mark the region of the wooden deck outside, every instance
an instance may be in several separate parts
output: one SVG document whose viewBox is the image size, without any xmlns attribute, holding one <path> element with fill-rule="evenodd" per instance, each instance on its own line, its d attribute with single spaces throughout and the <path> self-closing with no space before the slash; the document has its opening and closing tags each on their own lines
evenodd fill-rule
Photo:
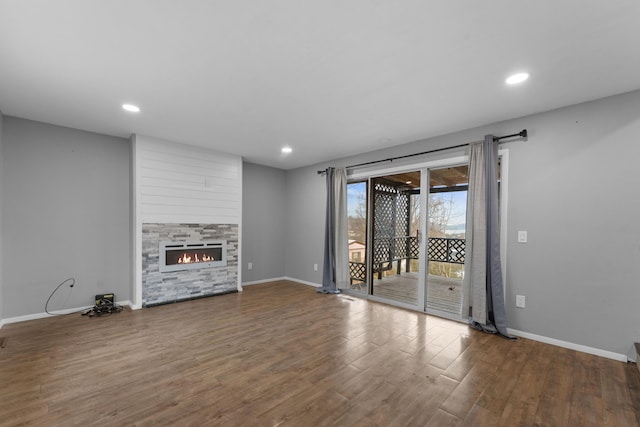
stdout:
<svg viewBox="0 0 640 427">
<path fill-rule="evenodd" d="M 462 302 L 462 280 L 430 275 L 428 278 L 427 289 L 427 308 L 458 316 L 460 315 Z M 381 280 L 375 279 L 373 285 L 373 295 L 391 300 L 408 304 L 417 304 L 417 298 L 418 278 L 417 273 L 403 273 L 400 275 L 396 275 L 384 277 Z M 355 285 L 356 289 L 361 291 L 364 289 Z"/>
</svg>

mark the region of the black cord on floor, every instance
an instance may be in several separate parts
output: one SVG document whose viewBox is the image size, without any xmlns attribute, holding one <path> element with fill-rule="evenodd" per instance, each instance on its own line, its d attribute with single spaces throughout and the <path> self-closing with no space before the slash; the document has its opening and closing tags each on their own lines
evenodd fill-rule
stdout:
<svg viewBox="0 0 640 427">
<path fill-rule="evenodd" d="M 72 277 L 65 280 L 58 285 L 50 295 L 45 304 L 45 312 L 50 315 L 54 316 L 55 315 L 64 315 L 62 314 L 52 313 L 48 311 L 48 305 L 50 301 L 50 300 L 57 291 L 66 283 L 71 281 L 70 286 L 68 287 L 73 288 L 75 284 L 75 279 Z M 70 314 L 72 313 L 67 313 Z"/>
<path fill-rule="evenodd" d="M 110 315 L 113 313 L 117 313 L 122 312 L 123 308 L 109 299 L 100 299 L 93 308 L 90 308 L 82 311 L 82 316 L 87 315 L 90 317 L 96 316 Z"/>
</svg>

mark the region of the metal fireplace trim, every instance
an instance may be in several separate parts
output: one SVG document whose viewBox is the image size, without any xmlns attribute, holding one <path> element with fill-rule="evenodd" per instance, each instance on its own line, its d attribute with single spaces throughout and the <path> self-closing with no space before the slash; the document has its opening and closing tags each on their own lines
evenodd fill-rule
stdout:
<svg viewBox="0 0 640 427">
<path fill-rule="evenodd" d="M 161 241 L 159 244 L 159 272 L 171 272 L 189 270 L 211 267 L 223 267 L 227 266 L 227 244 L 226 240 L 211 240 L 207 241 Z M 221 260 L 183 264 L 166 265 L 166 254 L 167 250 L 171 251 L 175 250 L 200 249 L 217 249 L 221 249 Z"/>
</svg>

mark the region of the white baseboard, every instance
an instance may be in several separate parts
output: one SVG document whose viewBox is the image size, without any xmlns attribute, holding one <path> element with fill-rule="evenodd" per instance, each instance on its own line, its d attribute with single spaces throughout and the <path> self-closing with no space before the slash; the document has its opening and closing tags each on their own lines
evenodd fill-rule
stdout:
<svg viewBox="0 0 640 427">
<path fill-rule="evenodd" d="M 246 282 L 241 285 L 247 286 L 260 284 L 283 280 L 290 281 L 310 286 L 316 287 L 320 287 L 323 285 L 301 280 L 285 276 L 281 277 L 273 278 L 261 280 L 256 281 Z"/>
<path fill-rule="evenodd" d="M 242 283 L 242 286 L 247 286 L 260 284 L 267 283 L 275 281 L 284 280 L 291 280 L 284 277 L 276 277 L 278 278 L 273 278 L 255 281 L 246 282 Z"/>
<path fill-rule="evenodd" d="M 124 307 L 125 306 L 127 306 L 132 309 L 136 309 L 130 300 L 127 300 L 123 301 L 116 301 L 116 305 L 117 304 Z M 140 306 L 139 308 L 141 308 Z"/>
<path fill-rule="evenodd" d="M 37 313 L 26 315 L 19 316 L 3 319 L 3 324 L 7 324 L 20 322 L 38 319 L 43 318 L 50 317 L 53 316 L 45 312 Z M 62 315 L 71 314 L 76 312 L 80 312 L 84 310 L 93 307 L 91 306 L 86 306 L 84 307 L 79 307 L 68 309 L 52 311 L 50 312 L 54 315 Z"/>
<path fill-rule="evenodd" d="M 627 355 L 591 347 L 573 343 L 535 334 L 530 333 L 509 328 L 507 328 L 507 333 L 536 341 L 586 353 L 611 359 L 623 362 L 628 362 L 628 357 Z"/>
<path fill-rule="evenodd" d="M 79 307 L 61 310 L 51 311 L 52 315 L 45 312 L 19 316 L 4 319 L 0 320 L 0 328 L 6 324 L 14 323 L 38 319 L 49 317 L 53 315 L 63 315 L 77 313 L 93 307 L 94 306 L 86 306 L 82 307 Z M 116 301 L 117 304 L 121 306 L 128 306 L 134 309 L 132 303 L 128 300 L 124 301 Z"/>
<path fill-rule="evenodd" d="M 322 285 L 316 283 L 305 281 L 298 279 L 288 277 L 284 277 L 283 280 L 286 280 L 295 282 L 306 285 L 315 287 L 317 288 L 322 287 Z"/>
</svg>

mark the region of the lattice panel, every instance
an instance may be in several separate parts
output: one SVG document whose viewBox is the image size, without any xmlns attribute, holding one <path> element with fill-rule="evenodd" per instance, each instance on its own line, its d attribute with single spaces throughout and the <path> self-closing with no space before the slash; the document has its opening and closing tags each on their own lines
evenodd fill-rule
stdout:
<svg viewBox="0 0 640 427">
<path fill-rule="evenodd" d="M 465 254 L 465 246 L 466 242 L 464 239 L 442 238 L 429 238 L 428 252 L 430 261 L 448 262 L 449 263 L 464 264 Z"/>
<path fill-rule="evenodd" d="M 407 192 L 403 192 L 396 195 L 396 212 L 395 219 L 396 217 L 395 237 L 403 236 L 407 236 L 409 233 L 409 218 L 410 200 L 410 196 Z"/>
<path fill-rule="evenodd" d="M 392 255 L 391 246 L 392 239 L 385 238 L 383 239 L 374 239 L 374 250 L 373 257 L 374 263 L 379 263 L 389 261 L 392 259 Z"/>
<path fill-rule="evenodd" d="M 409 237 L 410 253 L 410 258 L 417 259 L 419 259 L 419 248 L 418 239 L 415 237 Z"/>
<path fill-rule="evenodd" d="M 353 281 L 366 281 L 366 263 L 349 262 L 350 274 L 350 279 Z"/>
<path fill-rule="evenodd" d="M 394 254 L 396 259 L 400 259 L 409 258 L 409 244 L 408 237 L 398 237 L 394 239 Z"/>
<path fill-rule="evenodd" d="M 450 261 L 448 262 L 455 263 L 464 264 L 465 260 L 465 256 L 466 240 L 462 239 L 449 239 L 449 252 L 448 250 Z"/>
<path fill-rule="evenodd" d="M 379 268 L 377 264 L 390 261 L 393 257 L 391 240 L 394 236 L 395 214 L 395 198 L 397 194 L 393 187 L 379 183 L 376 183 L 374 187 L 374 239 L 373 256 L 374 268 Z"/>
<path fill-rule="evenodd" d="M 385 184 L 380 182 L 376 182 L 375 185 L 375 191 L 381 193 L 397 194 L 397 188 L 387 184 Z"/>
<path fill-rule="evenodd" d="M 446 262 L 447 256 L 447 246 L 446 239 L 442 238 L 429 238 L 429 246 L 428 250 L 429 254 L 429 261 L 437 261 Z"/>
<path fill-rule="evenodd" d="M 375 186 L 374 201 L 374 228 L 375 238 L 394 237 L 394 228 L 396 216 L 395 199 L 397 194 L 392 187 L 377 183 Z"/>
</svg>

